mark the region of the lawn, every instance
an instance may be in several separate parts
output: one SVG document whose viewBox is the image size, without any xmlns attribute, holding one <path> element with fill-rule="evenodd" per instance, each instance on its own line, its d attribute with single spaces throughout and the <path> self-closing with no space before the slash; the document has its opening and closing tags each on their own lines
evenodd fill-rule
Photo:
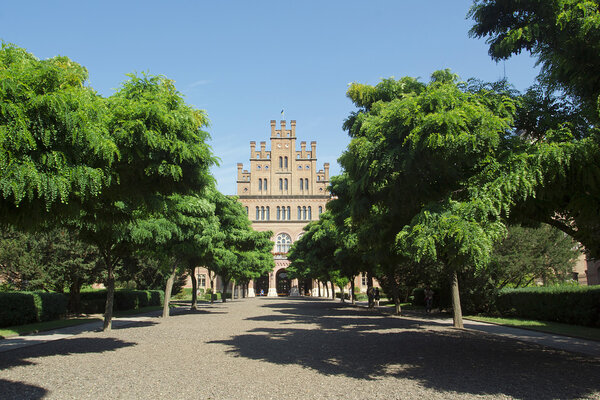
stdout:
<svg viewBox="0 0 600 400">
<path fill-rule="evenodd" d="M 522 319 L 514 318 L 501 318 L 477 316 L 466 316 L 465 319 L 491 323 L 519 328 L 532 330 L 561 335 L 600 341 L 600 328 L 596 328 L 576 325 L 572 325 L 554 322 Z"/>
</svg>

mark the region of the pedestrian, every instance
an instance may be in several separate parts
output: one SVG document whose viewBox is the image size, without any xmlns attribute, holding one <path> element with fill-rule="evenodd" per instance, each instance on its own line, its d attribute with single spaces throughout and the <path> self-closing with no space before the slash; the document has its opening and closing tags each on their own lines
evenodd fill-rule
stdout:
<svg viewBox="0 0 600 400">
<path fill-rule="evenodd" d="M 432 308 L 433 297 L 434 293 L 431 289 L 430 286 L 427 286 L 424 291 L 425 305 L 427 314 L 428 313 L 430 313 Z"/>
<path fill-rule="evenodd" d="M 374 288 L 374 294 L 375 306 L 378 307 L 379 307 L 380 295 L 379 288 Z"/>
</svg>

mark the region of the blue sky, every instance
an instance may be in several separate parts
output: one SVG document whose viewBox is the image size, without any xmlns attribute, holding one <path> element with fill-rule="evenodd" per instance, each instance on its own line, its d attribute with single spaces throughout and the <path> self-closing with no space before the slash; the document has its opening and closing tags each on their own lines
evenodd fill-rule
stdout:
<svg viewBox="0 0 600 400">
<path fill-rule="evenodd" d="M 127 73 L 142 72 L 164 75 L 173 80 L 189 104 L 206 110 L 211 121 L 212 150 L 221 160 L 221 166 L 213 169 L 220 190 L 226 194 L 235 194 L 236 162 L 242 162 L 248 167 L 249 141 L 268 141 L 271 119 L 279 120 L 283 108 L 287 120 L 296 119 L 298 140 L 318 141 L 317 154 L 319 164 L 330 162 L 332 175 L 341 171 L 336 161 L 350 140 L 341 128 L 344 120 L 354 108 L 345 95 L 349 82 L 376 84 L 381 78 L 411 76 L 427 81 L 432 71 L 447 67 L 465 79 L 474 77 L 491 82 L 505 76 L 521 91 L 531 85 L 537 73 L 532 59 L 525 54 L 497 64 L 488 57 L 485 41 L 468 38 L 468 31 L 473 23 L 465 18 L 472 1 L 465 0 L 315 1 L 151 1 L 5 1 L 0 10 L 0 39 L 25 48 L 41 59 L 63 54 L 88 68 L 91 86 L 107 97 L 125 80 Z"/>
</svg>

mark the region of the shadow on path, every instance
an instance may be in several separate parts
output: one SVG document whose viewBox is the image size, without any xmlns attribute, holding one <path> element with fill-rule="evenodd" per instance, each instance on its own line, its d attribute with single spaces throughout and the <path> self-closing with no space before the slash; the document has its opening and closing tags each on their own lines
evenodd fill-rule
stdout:
<svg viewBox="0 0 600 400">
<path fill-rule="evenodd" d="M 11 399 L 29 399 L 33 400 L 40 399 L 44 398 L 48 393 L 46 389 L 33 385 L 27 384 L 20 382 L 16 382 L 3 379 L 0 379 L 0 388 L 1 398 L 6 400 Z"/>
<path fill-rule="evenodd" d="M 37 358 L 61 355 L 65 355 L 91 353 L 101 353 L 109 351 L 114 351 L 122 348 L 137 345 L 133 342 L 128 342 L 113 338 L 73 338 L 69 339 L 63 339 L 32 346 L 7 351 L 1 354 L 0 361 L 0 370 L 21 366 L 37 364 L 33 361 Z M 2 393 L 2 388 L 0 385 L 0 393 Z"/>
<path fill-rule="evenodd" d="M 264 321 L 266 325 L 231 339 L 211 342 L 230 346 L 229 352 L 238 356 L 284 365 L 300 365 L 326 375 L 340 375 L 357 379 L 374 380 L 390 377 L 415 380 L 425 387 L 440 391 L 452 391 L 477 395 L 502 395 L 525 399 L 592 398 L 600 392 L 600 360 L 473 331 L 448 329 L 423 320 L 389 317 L 363 309 L 350 308 L 344 305 L 315 301 L 289 301 L 285 303 L 265 302 L 262 307 L 270 308 L 276 314 L 247 318 L 253 321 Z"/>
</svg>

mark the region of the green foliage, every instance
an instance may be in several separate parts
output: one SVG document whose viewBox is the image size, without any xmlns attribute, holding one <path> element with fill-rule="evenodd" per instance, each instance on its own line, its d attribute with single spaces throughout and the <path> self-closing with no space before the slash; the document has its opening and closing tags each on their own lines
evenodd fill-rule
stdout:
<svg viewBox="0 0 600 400">
<path fill-rule="evenodd" d="M 600 288 L 593 286 L 586 287 L 568 286 L 555 286 L 553 287 L 537 287 L 514 289 L 505 289 L 501 291 L 496 302 L 498 311 L 502 316 L 511 317 L 517 317 L 560 322 L 579 325 L 600 327 Z"/>
<path fill-rule="evenodd" d="M 52 320 L 66 314 L 67 308 L 67 297 L 59 293 L 31 292 L 0 292 L 0 327 Z"/>
</svg>

